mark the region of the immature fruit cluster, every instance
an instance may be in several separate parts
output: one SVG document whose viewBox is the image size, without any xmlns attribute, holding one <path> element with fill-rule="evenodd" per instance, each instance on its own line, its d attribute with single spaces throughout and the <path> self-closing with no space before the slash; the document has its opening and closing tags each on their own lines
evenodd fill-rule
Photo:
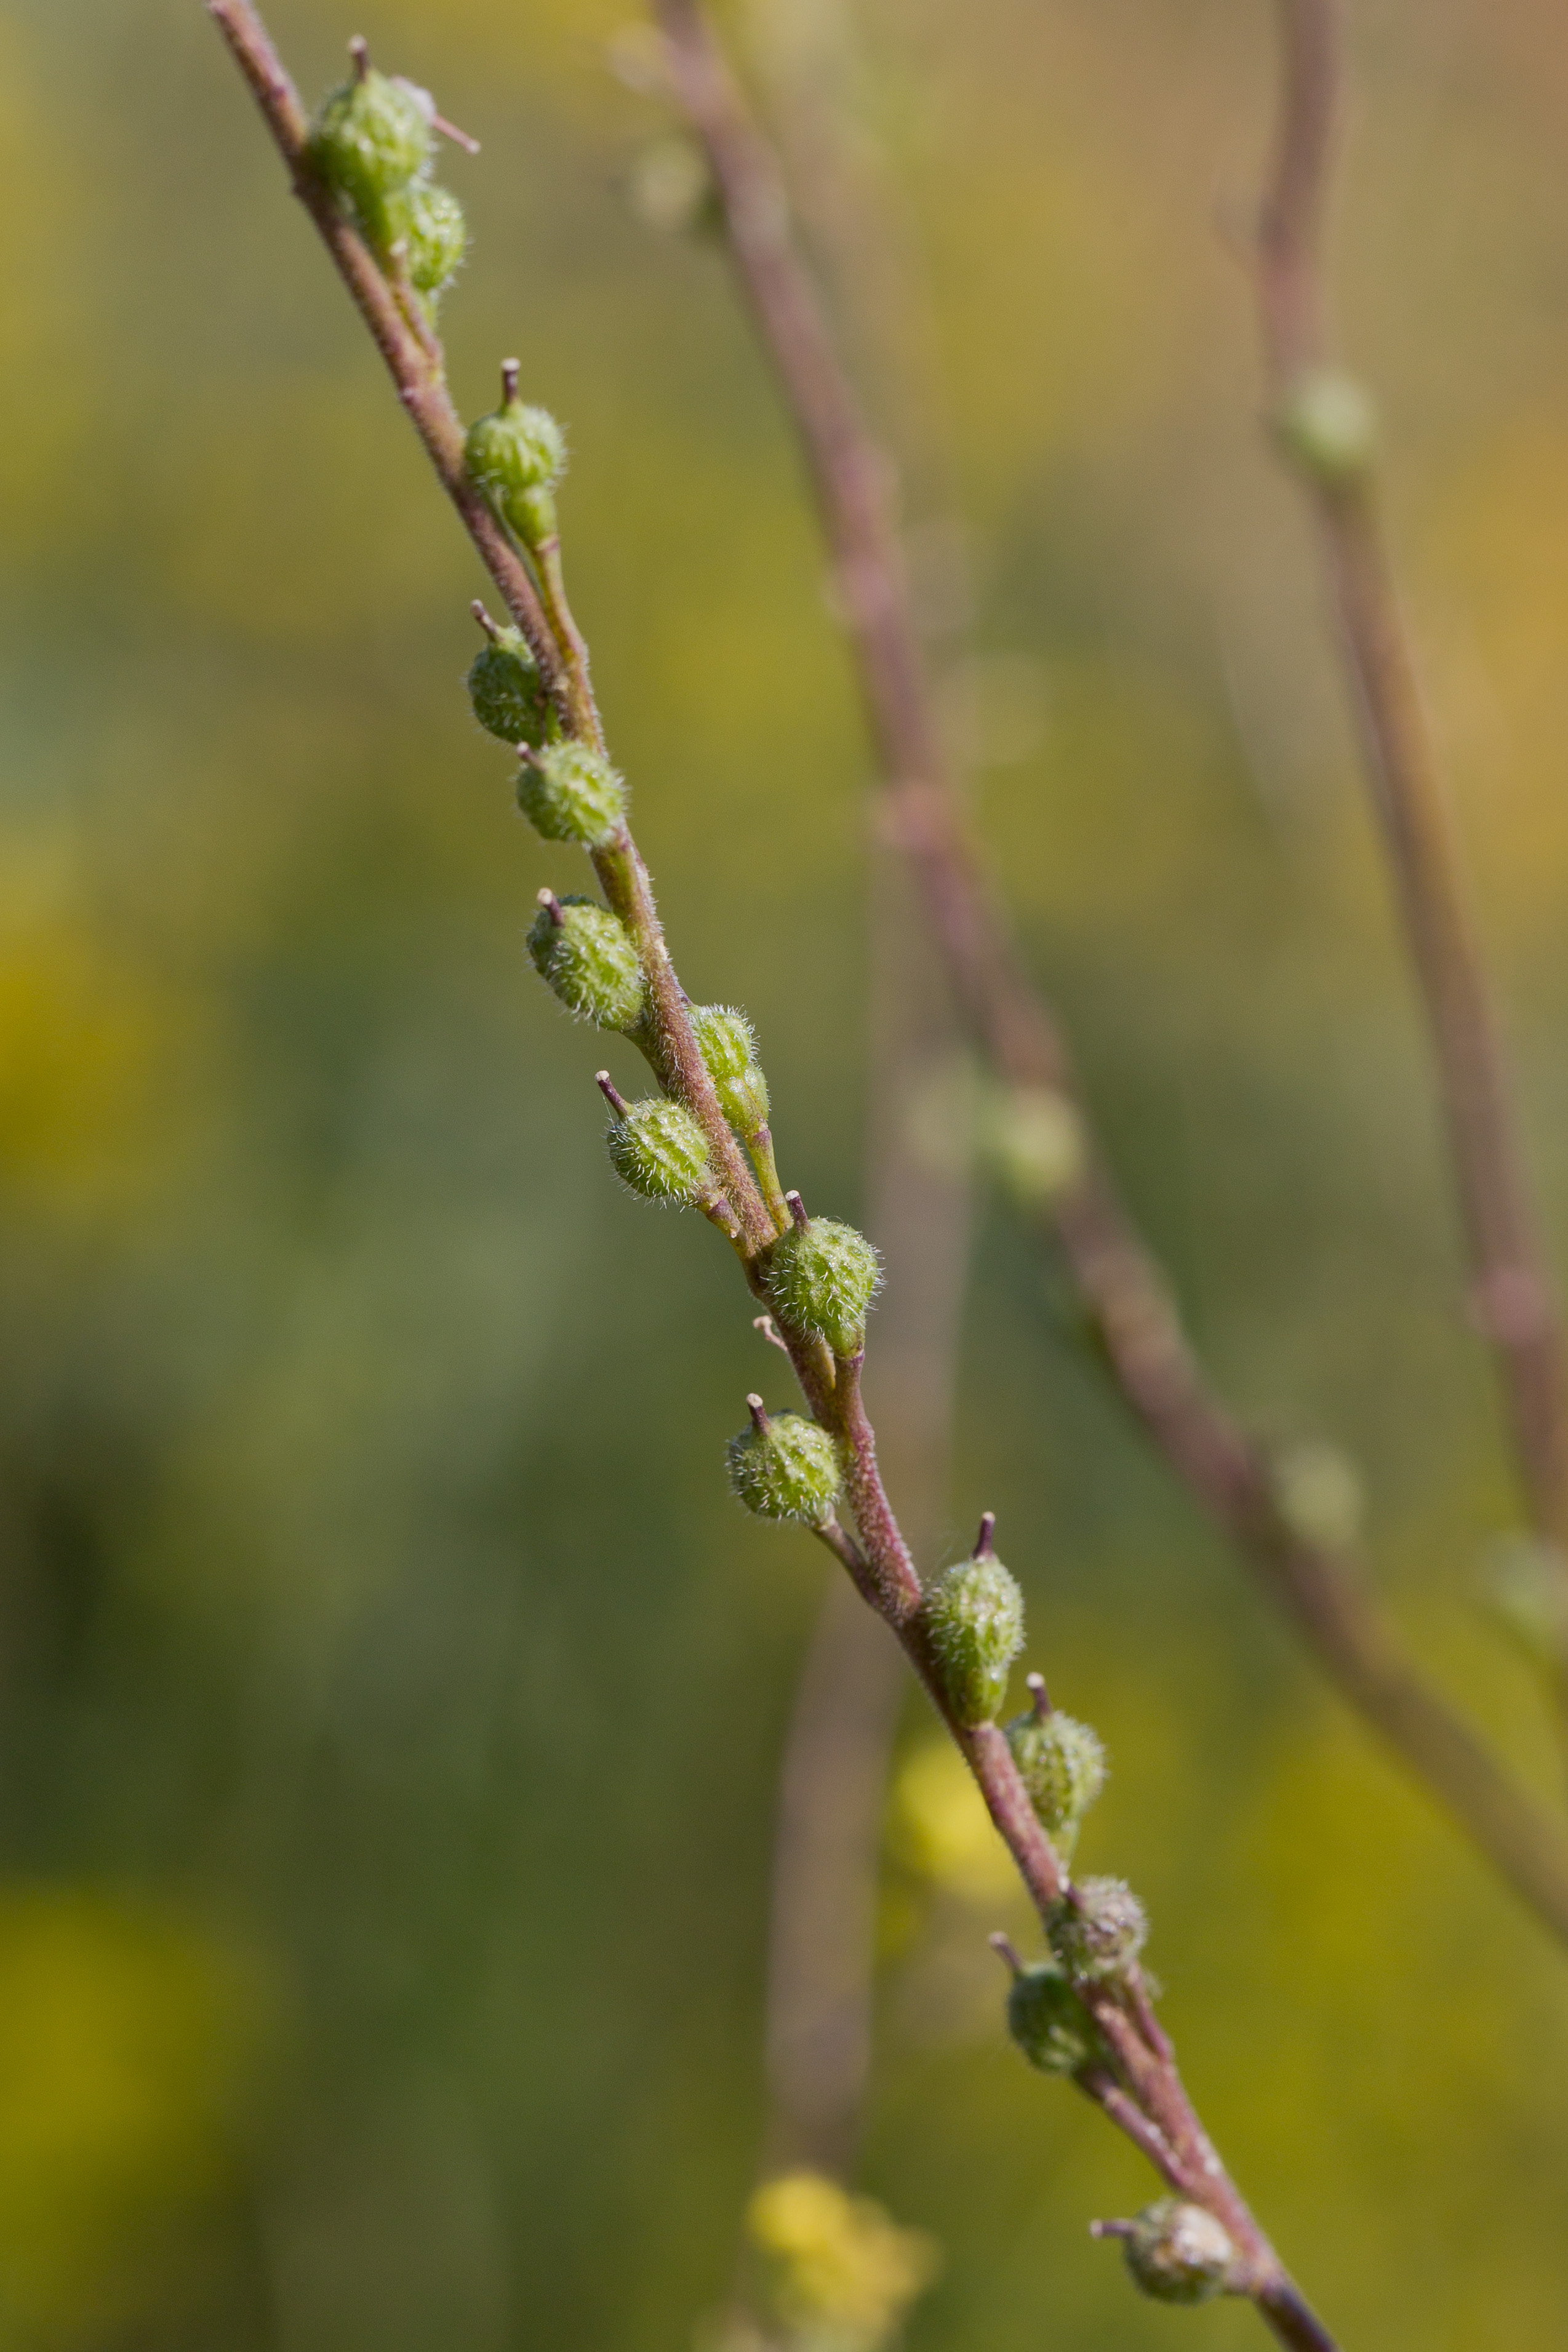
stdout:
<svg viewBox="0 0 1568 2352">
<path fill-rule="evenodd" d="M 1141 1903 L 1123 1881 L 1110 1877 L 1089 1877 L 1052 1906 L 1047 1924 L 1051 1944 L 1067 1972 L 1076 1979 L 1108 1980 L 1121 1975 L 1135 1962 L 1146 1939 L 1149 1925 Z"/>
<path fill-rule="evenodd" d="M 1021 1969 L 1016 1973 L 1007 2000 L 1007 2024 L 1014 2042 L 1033 2065 L 1048 2074 L 1071 2075 L 1104 2057 L 1103 2045 L 1090 2016 L 1060 1968 L 1050 1962 Z"/>
<path fill-rule="evenodd" d="M 547 891 L 527 936 L 528 950 L 535 967 L 555 995 L 574 1014 L 602 1027 L 627 1034 L 639 1025 L 647 1008 L 647 982 L 631 937 L 616 917 L 587 898 L 574 895 L 559 900 Z"/>
<path fill-rule="evenodd" d="M 1081 1821 L 1102 1790 L 1106 1775 L 1104 1748 L 1094 1729 L 1068 1716 L 1037 1706 L 1008 1722 L 1005 1733 L 1031 1804 L 1063 1864 L 1070 1862 Z"/>
<path fill-rule="evenodd" d="M 605 1142 L 614 1169 L 629 1189 L 644 1198 L 689 1207 L 710 1197 L 713 1190 L 706 1139 L 694 1116 L 682 1105 L 664 1097 L 651 1097 L 626 1104 L 615 1104 Z"/>
<path fill-rule="evenodd" d="M 1192 2305 L 1205 2303 L 1226 2291 L 1235 2261 L 1235 2247 L 1219 2220 L 1199 2206 L 1175 2198 L 1165 2198 L 1147 2207 L 1123 2233 L 1125 2262 L 1133 2281 L 1148 2297 L 1174 2305 Z"/>
<path fill-rule="evenodd" d="M 504 742 L 538 748 L 554 740 L 558 730 L 555 715 L 538 667 L 520 631 L 512 627 L 499 628 L 477 656 L 468 674 L 467 685 L 475 718 L 489 733 Z"/>
<path fill-rule="evenodd" d="M 509 362 L 505 372 L 506 395 L 500 408 L 475 421 L 468 432 L 465 455 L 468 472 L 500 516 L 526 545 L 532 548 L 555 535 L 556 522 L 553 491 L 566 467 L 565 438 L 558 423 L 545 409 L 525 404 L 515 394 L 515 363 Z"/>
<path fill-rule="evenodd" d="M 758 1397 L 748 1398 L 752 1425 L 728 1442 L 727 1459 L 731 1489 L 746 1508 L 764 1518 L 821 1527 L 830 1517 L 840 1489 L 839 1467 L 831 1438 L 817 1423 L 790 1411 L 769 1417 Z"/>
<path fill-rule="evenodd" d="M 428 94 L 401 78 L 390 78 L 367 66 L 360 48 L 354 75 L 325 99 L 311 128 L 309 151 L 316 169 L 350 207 L 361 229 L 384 263 L 397 266 L 417 292 L 434 298 L 450 282 L 464 257 L 467 233 L 461 205 L 451 193 L 430 180 L 435 107 Z"/>
<path fill-rule="evenodd" d="M 519 805 L 541 836 L 550 840 L 574 842 L 589 849 L 605 847 L 614 839 L 625 822 L 627 797 L 624 781 L 604 758 L 579 742 L 563 740 L 527 753 L 517 783 Z"/>
<path fill-rule="evenodd" d="M 824 1339 L 838 1357 L 852 1358 L 864 1348 L 866 1316 L 880 1278 L 879 1258 L 872 1244 L 855 1229 L 825 1218 L 797 1223 L 773 1244 L 766 1278 L 770 1298 L 784 1322 Z"/>
<path fill-rule="evenodd" d="M 931 1590 L 924 1603 L 925 1622 L 949 1706 L 959 1724 L 969 1726 L 993 1721 L 1005 1699 L 1010 1667 L 1024 1643 L 1024 1607 L 1018 1584 L 990 1549 L 989 1520 L 974 1556 L 948 1570 Z"/>
<path fill-rule="evenodd" d="M 719 1005 L 694 1005 L 689 1013 L 695 1038 L 727 1122 L 744 1138 L 753 1137 L 767 1124 L 771 1106 L 767 1081 L 756 1056 L 756 1035 L 747 1016 L 735 1008 Z"/>
</svg>

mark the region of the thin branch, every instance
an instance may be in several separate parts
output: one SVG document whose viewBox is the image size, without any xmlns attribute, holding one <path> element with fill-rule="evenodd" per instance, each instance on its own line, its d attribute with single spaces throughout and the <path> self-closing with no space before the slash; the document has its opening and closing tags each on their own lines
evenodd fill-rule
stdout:
<svg viewBox="0 0 1568 2352">
<path fill-rule="evenodd" d="M 773 158 L 695 0 L 653 0 L 665 34 L 670 91 L 704 147 L 723 205 L 731 253 L 800 440 L 835 570 L 886 793 L 887 831 L 910 857 L 968 1031 L 999 1078 L 1017 1089 L 1047 1089 L 1074 1101 L 1086 1139 L 1089 1132 L 1065 1044 L 1053 1017 L 1022 968 L 1005 917 L 964 833 L 952 799 L 888 487 L 891 469 L 864 425 L 790 228 L 787 204 Z M 1038 1214 L 1058 1238 L 1117 1389 L 1175 1470 L 1299 1625 L 1323 1671 L 1552 1932 L 1568 1943 L 1568 1837 L 1502 1770 L 1461 1718 L 1421 1675 L 1343 1559 L 1292 1531 L 1279 1507 L 1270 1465 L 1207 1386 L 1161 1276 L 1092 1147 L 1078 1177 Z"/>
<path fill-rule="evenodd" d="M 603 734 L 588 687 L 585 657 L 577 663 L 558 571 L 550 577 L 552 596 L 559 594 L 567 642 L 562 642 L 526 565 L 466 467 L 464 428 L 447 385 L 440 345 L 414 333 L 395 292 L 333 192 L 311 167 L 305 110 L 251 0 L 205 0 L 255 98 L 300 198 L 326 246 L 391 374 L 438 478 L 533 655 L 568 731 L 601 746 Z M 654 1018 L 637 1039 L 666 1089 L 686 1103 L 702 1125 L 720 1183 L 736 1214 L 742 1255 L 752 1257 L 773 1238 L 774 1229 L 747 1161 L 729 1128 L 692 1031 L 687 1002 L 668 954 L 647 870 L 629 831 L 624 825 L 607 848 L 593 852 L 593 864 L 607 900 L 634 937 L 647 981 Z"/>
<path fill-rule="evenodd" d="M 1302 463 L 1296 467 L 1315 510 L 1369 781 L 1426 1012 L 1470 1263 L 1474 1315 L 1494 1348 L 1528 1512 L 1539 1536 L 1568 1548 L 1568 1377 L 1561 1320 L 1529 1184 L 1507 1070 L 1454 831 L 1418 688 L 1413 654 L 1392 574 L 1367 454 L 1340 473 Z M 1321 254 L 1340 91 L 1339 19 L 1335 0 L 1278 0 L 1282 58 L 1280 111 L 1273 173 L 1258 223 L 1257 280 L 1267 369 L 1278 421 L 1331 364 Z"/>
</svg>

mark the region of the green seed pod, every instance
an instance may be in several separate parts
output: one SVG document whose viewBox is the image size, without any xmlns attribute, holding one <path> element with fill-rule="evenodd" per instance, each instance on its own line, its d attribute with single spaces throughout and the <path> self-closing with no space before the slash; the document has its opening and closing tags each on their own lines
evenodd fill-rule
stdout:
<svg viewBox="0 0 1568 2352">
<path fill-rule="evenodd" d="M 1070 2075 L 1104 2056 L 1102 2042 L 1088 2011 L 1059 1967 L 1048 1963 L 1022 1969 L 1016 1974 L 1007 2000 L 1007 2024 L 1012 2039 L 1033 2065 L 1049 2074 Z"/>
<path fill-rule="evenodd" d="M 972 1725 L 993 1721 L 1005 1699 L 1009 1670 L 1024 1643 L 1024 1606 L 1017 1582 L 990 1549 L 991 1517 L 986 1515 L 975 1556 L 948 1570 L 926 1597 L 924 1613 L 931 1646 L 940 1665 L 948 1703 L 960 1724 Z"/>
<path fill-rule="evenodd" d="M 637 1028 L 647 1008 L 647 982 L 631 937 L 615 914 L 580 895 L 557 900 L 547 891 L 527 936 L 528 951 L 538 971 L 556 996 L 574 1014 L 605 1028 L 626 1033 Z"/>
<path fill-rule="evenodd" d="M 1207 2302 L 1226 2291 L 1235 2261 L 1235 2248 L 1222 2223 L 1203 2208 L 1175 2198 L 1165 2198 L 1147 2207 L 1124 2231 L 1124 2256 L 1129 2273 L 1142 2293 L 1153 2299 L 1174 2305 L 1194 2305 Z"/>
<path fill-rule="evenodd" d="M 405 248 L 406 275 L 416 290 L 429 297 L 439 294 L 455 278 L 466 254 L 468 228 L 460 203 L 449 190 L 423 180 L 387 202 L 387 226 L 394 233 L 387 242 L 401 242 Z"/>
<path fill-rule="evenodd" d="M 316 170 L 369 221 L 384 200 L 416 179 L 428 166 L 433 142 L 433 101 L 411 83 L 367 68 L 330 94 L 320 108 L 310 135 L 310 152 Z"/>
<path fill-rule="evenodd" d="M 541 835 L 549 840 L 574 841 L 588 848 L 604 847 L 612 841 L 626 818 L 626 796 L 624 781 L 604 759 L 578 742 L 565 741 L 550 745 L 526 757 L 517 784 L 519 805 Z"/>
<path fill-rule="evenodd" d="M 467 685 L 474 715 L 485 730 L 504 742 L 538 748 L 552 739 L 555 715 L 537 665 L 520 630 L 508 627 L 500 629 L 477 656 L 468 674 Z"/>
<path fill-rule="evenodd" d="M 1377 444 L 1377 416 L 1371 396 L 1358 382 L 1339 371 L 1322 368 L 1303 375 L 1288 394 L 1274 420 L 1276 435 L 1284 452 L 1309 478 L 1328 488 L 1344 488 L 1363 476 L 1370 467 Z"/>
<path fill-rule="evenodd" d="M 1041 1713 L 1037 1706 L 1013 1719 L 1005 1726 L 1005 1736 L 1037 1816 L 1064 1859 L 1069 1859 L 1081 1820 L 1102 1790 L 1106 1775 L 1104 1748 L 1098 1734 L 1089 1727 L 1058 1712 Z"/>
<path fill-rule="evenodd" d="M 525 404 L 516 395 L 517 364 L 510 361 L 502 371 L 506 396 L 500 408 L 473 423 L 465 440 L 468 470 L 499 513 L 527 544 L 533 545 L 554 531 L 553 488 L 566 469 L 565 438 L 556 420 L 544 409 Z"/>
<path fill-rule="evenodd" d="M 682 1105 L 663 1097 L 649 1097 L 616 1108 L 605 1135 L 613 1168 L 630 1190 L 646 1199 L 692 1206 L 712 1194 L 707 1141 L 694 1116 Z"/>
<path fill-rule="evenodd" d="M 771 1107 L 767 1082 L 756 1057 L 755 1034 L 745 1014 L 734 1008 L 716 1005 L 691 1006 L 690 1016 L 699 1048 L 714 1084 L 720 1104 L 728 1123 L 743 1136 L 752 1135 L 767 1123 Z"/>
<path fill-rule="evenodd" d="M 1075 1887 L 1073 1900 L 1065 1897 L 1053 1906 L 1047 1923 L 1053 1948 L 1071 1978 L 1098 1980 L 1114 1978 L 1134 1963 L 1146 1939 L 1149 1926 L 1142 1905 L 1123 1881 L 1109 1877 L 1089 1877 Z"/>
<path fill-rule="evenodd" d="M 821 1336 L 839 1357 L 853 1357 L 863 1349 L 866 1314 L 881 1277 L 878 1252 L 863 1235 L 844 1224 L 822 1218 L 799 1223 L 798 1193 L 787 1196 L 798 1222 L 773 1245 L 766 1277 L 770 1299 L 784 1320 L 794 1328 Z"/>
<path fill-rule="evenodd" d="M 727 1459 L 731 1489 L 747 1509 L 764 1518 L 821 1527 L 830 1517 L 840 1489 L 840 1474 L 832 1439 L 817 1423 L 792 1412 L 768 1416 L 759 1397 L 749 1397 L 752 1425 L 728 1442 Z"/>
</svg>

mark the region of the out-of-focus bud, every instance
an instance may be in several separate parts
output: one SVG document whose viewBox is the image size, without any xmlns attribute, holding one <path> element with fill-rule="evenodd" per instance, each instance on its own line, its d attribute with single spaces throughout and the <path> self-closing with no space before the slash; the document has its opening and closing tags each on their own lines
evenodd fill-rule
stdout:
<svg viewBox="0 0 1568 2352">
<path fill-rule="evenodd" d="M 1222 2223 L 1204 2208 L 1176 2198 L 1164 2198 L 1149 2206 L 1130 2223 L 1095 2225 L 1097 2235 L 1121 2237 L 1128 2271 L 1142 2292 L 1154 2300 L 1179 2305 L 1202 2305 L 1226 2291 L 1236 2263 L 1236 2249 Z"/>
<path fill-rule="evenodd" d="M 727 1463 L 732 1491 L 748 1510 L 765 1518 L 821 1527 L 830 1517 L 839 1492 L 840 1472 L 832 1439 L 817 1423 L 792 1411 L 768 1416 L 759 1396 L 748 1398 L 751 1425 L 728 1442 Z"/>
<path fill-rule="evenodd" d="M 549 840 L 575 842 L 587 848 L 604 847 L 613 840 L 626 820 L 626 793 L 623 778 L 599 755 L 576 741 L 563 741 L 529 753 L 520 772 L 517 790 L 520 807 L 540 835 Z"/>
<path fill-rule="evenodd" d="M 438 295 L 457 275 L 467 251 L 467 226 L 461 205 L 454 193 L 423 179 L 390 195 L 367 221 L 374 241 L 384 257 L 400 245 L 405 276 L 417 292 L 432 297 Z"/>
<path fill-rule="evenodd" d="M 1320 1438 L 1298 1438 L 1275 1443 L 1265 1449 L 1274 1497 L 1280 1517 L 1290 1532 L 1304 1543 L 1335 1552 L 1352 1551 L 1358 1546 L 1363 1531 L 1364 1501 L 1361 1480 L 1353 1461 L 1339 1448 Z"/>
<path fill-rule="evenodd" d="M 1020 1969 L 1016 1974 L 1007 1999 L 1007 2024 L 1012 2039 L 1028 2061 L 1041 2072 L 1068 2076 L 1103 2058 L 1104 2049 L 1091 2018 L 1059 1967 L 1047 1963 Z"/>
<path fill-rule="evenodd" d="M 1327 488 L 1345 488 L 1362 478 L 1369 469 L 1375 454 L 1378 437 L 1376 410 L 1369 394 L 1355 379 L 1335 369 L 1318 369 L 1302 375 L 1284 397 L 1273 420 L 1276 436 L 1284 453 L 1308 478 Z"/>
<path fill-rule="evenodd" d="M 1041 1087 L 987 1088 L 980 1099 L 976 1125 L 981 1154 L 1000 1185 L 1022 1209 L 1045 1207 L 1072 1187 L 1083 1172 L 1086 1151 L 1081 1118 L 1071 1101 L 1060 1092 Z"/>
<path fill-rule="evenodd" d="M 1568 1658 L 1568 1559 L 1552 1544 L 1524 1534 L 1498 1538 L 1489 1548 L 1481 1570 L 1480 1597 L 1490 1614 L 1532 1664 L 1557 1673 Z"/>
<path fill-rule="evenodd" d="M 543 892 L 540 910 L 527 934 L 527 947 L 535 967 L 555 995 L 574 1014 L 605 1028 L 626 1033 L 637 1027 L 647 1009 L 647 982 L 632 939 L 618 917 L 581 895 L 557 899 Z"/>
<path fill-rule="evenodd" d="M 771 1301 L 782 1318 L 795 1328 L 821 1336 L 840 1358 L 858 1355 L 865 1343 L 865 1318 L 880 1279 L 880 1263 L 873 1244 L 855 1229 L 825 1218 L 797 1223 L 772 1245 L 766 1280 Z"/>
<path fill-rule="evenodd" d="M 948 1570 L 931 1591 L 923 1605 L 926 1624 L 949 1706 L 959 1722 L 970 1726 L 993 1721 L 1005 1700 L 1009 1671 L 1024 1643 L 1024 1606 L 1018 1584 L 991 1549 L 989 1514 L 974 1556 Z"/>
<path fill-rule="evenodd" d="M 1108 1980 L 1124 1972 L 1137 1958 L 1148 1936 L 1148 1922 L 1142 1905 L 1124 1881 L 1110 1877 L 1089 1877 L 1052 1906 L 1047 1924 L 1052 1946 L 1065 1969 L 1074 1979 Z"/>
</svg>

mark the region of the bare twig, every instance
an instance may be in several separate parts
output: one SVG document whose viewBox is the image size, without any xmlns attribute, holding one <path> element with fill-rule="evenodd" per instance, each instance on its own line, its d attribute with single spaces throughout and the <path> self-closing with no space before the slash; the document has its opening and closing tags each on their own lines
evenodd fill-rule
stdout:
<svg viewBox="0 0 1568 2352">
<path fill-rule="evenodd" d="M 1077 1097 L 1068 1055 L 1054 1019 L 1022 969 L 1005 918 L 964 834 L 952 796 L 888 488 L 890 469 L 863 423 L 791 231 L 786 200 L 773 157 L 696 0 L 653 0 L 665 34 L 670 90 L 704 146 L 721 198 L 734 264 L 799 435 L 836 572 L 886 792 L 887 830 L 910 857 L 969 1032 L 998 1076 L 1010 1087 Z M 1092 1149 L 1077 1177 L 1039 1211 L 1058 1240 L 1119 1391 L 1185 1483 L 1299 1625 L 1323 1670 L 1554 1935 L 1568 1942 L 1568 1838 L 1503 1771 L 1462 1719 L 1425 1680 L 1343 1559 L 1294 1531 L 1279 1509 L 1269 1464 L 1208 1388 L 1161 1276 Z"/>
<path fill-rule="evenodd" d="M 1470 1263 L 1472 1312 L 1494 1347 L 1529 1515 L 1538 1534 L 1558 1547 L 1568 1546 L 1568 1384 L 1562 1326 L 1531 1194 L 1505 1061 L 1467 893 L 1462 861 L 1436 766 L 1375 498 L 1369 450 L 1337 467 L 1297 466 L 1315 511 L 1372 793 L 1428 1019 Z M 1279 0 L 1282 94 L 1275 160 L 1257 236 L 1257 283 L 1271 401 L 1288 448 L 1290 408 L 1330 371 L 1331 347 L 1321 255 L 1341 84 L 1337 0 Z"/>
</svg>

